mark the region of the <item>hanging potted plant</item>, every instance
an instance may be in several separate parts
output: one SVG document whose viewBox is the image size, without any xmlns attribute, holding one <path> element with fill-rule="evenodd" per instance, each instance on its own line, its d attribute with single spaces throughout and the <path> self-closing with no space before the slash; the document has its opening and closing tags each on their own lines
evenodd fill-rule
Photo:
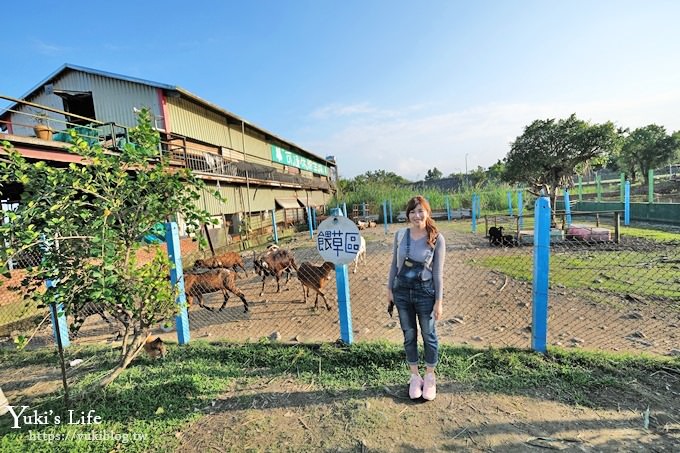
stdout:
<svg viewBox="0 0 680 453">
<path fill-rule="evenodd" d="M 34 128 L 34 132 L 37 138 L 44 140 L 52 140 L 53 131 L 48 122 L 48 116 L 46 112 L 41 112 L 36 114 L 36 118 L 37 122 Z"/>
</svg>

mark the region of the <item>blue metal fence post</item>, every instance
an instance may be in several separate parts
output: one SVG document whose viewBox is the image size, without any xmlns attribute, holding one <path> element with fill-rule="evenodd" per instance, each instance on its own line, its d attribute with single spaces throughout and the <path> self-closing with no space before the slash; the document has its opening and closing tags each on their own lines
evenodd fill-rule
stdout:
<svg viewBox="0 0 680 453">
<path fill-rule="evenodd" d="M 512 197 L 512 193 L 511 191 L 507 191 L 508 210 L 509 216 L 513 216 Z"/>
<path fill-rule="evenodd" d="M 630 181 L 626 179 L 625 183 L 624 198 L 624 225 L 628 226 L 630 223 Z"/>
<path fill-rule="evenodd" d="M 312 217 L 312 221 L 313 229 L 317 229 L 318 227 L 316 217 L 317 219 L 317 209 L 318 208 L 314 207 L 312 209 L 311 207 Z"/>
<path fill-rule="evenodd" d="M 273 235 L 274 241 L 277 245 L 279 243 L 278 238 L 277 226 L 276 217 L 276 210 L 275 207 L 272 211 L 272 217 Z"/>
<path fill-rule="evenodd" d="M 50 304 L 50 313 L 52 325 L 52 330 L 56 345 L 61 341 L 61 347 L 65 348 L 70 345 L 69 334 L 66 317 L 62 303 Z M 56 283 L 52 280 L 48 279 L 45 282 L 47 288 L 51 288 L 56 286 Z"/>
<path fill-rule="evenodd" d="M 447 220 L 450 221 L 451 221 L 451 217 L 450 200 L 448 194 L 446 197 L 446 202 Z"/>
<path fill-rule="evenodd" d="M 351 344 L 353 341 L 352 318 L 351 312 L 350 293 L 349 287 L 348 266 L 346 265 L 336 265 L 335 267 L 338 304 L 339 315 L 340 333 L 341 340 L 347 344 Z"/>
<path fill-rule="evenodd" d="M 50 312 L 53 334 L 56 344 L 62 348 L 68 347 L 70 344 L 67 322 L 62 303 L 54 303 L 50 305 Z M 44 253 L 48 253 L 50 246 L 48 242 L 47 242 L 44 234 L 42 234 L 40 247 Z M 50 279 L 46 279 L 45 284 L 48 289 L 56 286 L 57 281 Z"/>
<path fill-rule="evenodd" d="M 364 202 L 362 202 L 362 217 L 365 217 L 366 215 L 366 203 Z"/>
<path fill-rule="evenodd" d="M 517 194 L 517 199 L 518 221 L 518 225 L 520 230 L 522 229 L 523 225 L 523 191 L 519 190 Z"/>
<path fill-rule="evenodd" d="M 472 233 L 476 233 L 476 213 L 477 215 L 476 206 L 476 195 L 472 193 L 472 201 L 471 212 L 472 224 L 471 229 Z"/>
<path fill-rule="evenodd" d="M 389 223 L 392 224 L 393 222 L 393 214 L 392 201 L 390 198 L 389 203 Z"/>
<path fill-rule="evenodd" d="M 189 321 L 183 275 L 183 270 L 178 227 L 176 222 L 166 222 L 166 241 L 168 253 L 172 266 L 170 273 L 171 284 L 176 285 L 178 293 L 176 301 L 179 306 L 179 312 L 175 319 L 178 342 L 181 346 L 190 342 L 190 336 Z"/>
<path fill-rule="evenodd" d="M 383 202 L 383 218 L 385 219 L 384 224 L 384 229 L 386 235 L 388 232 L 387 215 L 387 202 L 385 199 Z"/>
<path fill-rule="evenodd" d="M 533 275 L 532 331 L 532 349 L 538 352 L 545 353 L 547 348 L 548 295 L 550 248 L 550 233 L 551 215 L 550 198 L 542 196 L 536 200 L 535 207 L 534 248 Z"/>
<path fill-rule="evenodd" d="M 571 213 L 570 199 L 570 195 L 568 190 L 566 187 L 564 190 L 564 196 L 565 212 L 566 222 L 567 226 L 570 226 L 572 222 Z"/>
<path fill-rule="evenodd" d="M 66 316 L 63 308 L 63 304 L 59 303 L 50 304 L 50 313 L 52 325 L 52 330 L 56 345 L 58 345 L 61 340 L 61 347 L 64 348 L 70 346 L 69 331 L 67 324 Z M 48 288 L 54 286 L 53 282 L 47 279 L 46 284 Z"/>
<path fill-rule="evenodd" d="M 310 238 L 313 238 L 313 234 L 314 228 L 313 229 L 312 219 L 311 208 L 309 207 L 306 208 L 307 215 L 308 225 L 310 236 Z"/>
<path fill-rule="evenodd" d="M 343 202 L 343 206 L 342 208 L 344 216 L 345 217 L 347 217 L 347 211 L 346 202 Z"/>
</svg>

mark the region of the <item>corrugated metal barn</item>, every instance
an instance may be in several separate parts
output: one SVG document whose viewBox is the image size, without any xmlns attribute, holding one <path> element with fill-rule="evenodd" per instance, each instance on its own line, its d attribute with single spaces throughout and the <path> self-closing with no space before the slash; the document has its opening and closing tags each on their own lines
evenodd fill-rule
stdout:
<svg viewBox="0 0 680 453">
<path fill-rule="evenodd" d="M 9 137 L 32 137 L 36 119 L 36 105 L 47 107 L 40 115 L 46 116 L 55 132 L 78 125 L 98 129 L 100 134 L 110 129 L 109 139 L 115 141 L 117 136 L 113 128 L 106 129 L 104 125 L 110 122 L 125 129 L 136 125 L 135 110 L 147 106 L 153 114 L 156 127 L 161 134 L 163 151 L 169 153 L 174 165 L 189 167 L 213 189 L 218 189 L 227 201 L 218 201 L 206 191 L 199 203 L 217 219 L 227 241 L 243 232 L 241 226 L 247 218 L 248 228 L 265 230 L 271 226 L 272 210 L 276 210 L 277 223 L 289 225 L 304 221 L 304 207 L 314 207 L 323 212 L 335 190 L 336 169 L 334 160 L 325 159 L 246 121 L 238 116 L 179 87 L 72 65 L 66 64 L 38 84 L 0 115 L 0 125 Z"/>
</svg>

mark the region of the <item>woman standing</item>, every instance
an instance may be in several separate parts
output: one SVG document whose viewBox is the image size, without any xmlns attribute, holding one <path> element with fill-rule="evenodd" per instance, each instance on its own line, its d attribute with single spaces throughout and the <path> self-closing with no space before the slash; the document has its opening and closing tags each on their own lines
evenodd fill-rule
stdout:
<svg viewBox="0 0 680 453">
<path fill-rule="evenodd" d="M 442 317 L 443 283 L 443 269 L 445 258 L 445 240 L 438 230 L 431 216 L 432 211 L 428 202 L 421 196 L 415 196 L 407 203 L 406 214 L 411 226 L 397 232 L 395 237 L 392 262 L 388 279 L 388 312 L 394 304 L 397 308 L 404 337 L 404 345 L 407 362 L 410 368 L 409 395 L 411 399 L 423 398 L 432 401 L 436 395 L 436 380 L 434 372 L 438 361 L 438 339 L 434 322 Z M 426 371 L 423 379 L 419 371 L 417 339 L 419 325 L 423 339 Z"/>
</svg>

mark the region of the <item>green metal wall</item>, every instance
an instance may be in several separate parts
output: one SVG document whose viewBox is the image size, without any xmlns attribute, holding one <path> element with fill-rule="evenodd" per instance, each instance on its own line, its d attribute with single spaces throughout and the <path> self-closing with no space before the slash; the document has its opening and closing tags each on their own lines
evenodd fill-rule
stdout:
<svg viewBox="0 0 680 453">
<path fill-rule="evenodd" d="M 632 221 L 643 221 L 665 223 L 680 224 L 680 204 L 672 203 L 641 203 L 630 203 L 630 213 Z M 619 211 L 624 212 L 624 204 L 619 202 L 586 202 L 582 201 L 576 203 L 572 209 L 575 211 Z M 562 201 L 557 201 L 556 206 L 558 210 L 564 210 L 564 205 Z"/>
</svg>

